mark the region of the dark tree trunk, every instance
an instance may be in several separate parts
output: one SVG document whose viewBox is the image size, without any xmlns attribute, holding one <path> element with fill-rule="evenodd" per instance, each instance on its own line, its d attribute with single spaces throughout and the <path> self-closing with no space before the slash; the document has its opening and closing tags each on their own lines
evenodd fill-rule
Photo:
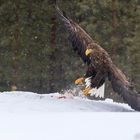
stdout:
<svg viewBox="0 0 140 140">
<path fill-rule="evenodd" d="M 117 18 L 117 0 L 112 0 L 112 26 L 115 31 L 116 28 L 118 23 Z"/>
<path fill-rule="evenodd" d="M 56 60 L 55 52 L 56 50 L 56 15 L 54 14 L 51 18 L 51 25 L 50 40 L 50 46 L 52 51 L 49 57 L 50 61 L 51 61 L 51 65 L 49 71 L 50 75 L 49 76 L 49 82 L 48 84 L 49 88 L 49 92 L 54 92 L 55 90 L 55 85 L 54 81 L 55 83 L 56 70 L 57 70 L 55 65 L 57 64 L 55 64 Z"/>
<path fill-rule="evenodd" d="M 17 90 L 18 86 L 17 87 L 18 82 L 19 66 L 19 51 L 21 43 L 20 42 L 20 29 L 19 14 L 19 5 L 20 7 L 19 2 L 19 0 L 15 0 L 15 28 L 13 38 L 14 36 L 13 40 L 13 44 L 12 48 L 13 50 L 13 54 L 12 61 L 13 59 L 12 68 L 12 81 L 11 90 Z"/>
<path fill-rule="evenodd" d="M 115 40 L 116 40 L 117 36 L 116 29 L 118 25 L 117 14 L 117 0 L 112 0 L 112 8 L 111 6 L 112 10 L 112 38 L 114 38 L 116 39 Z M 114 39 L 113 39 L 112 43 L 112 58 L 115 59 L 116 55 L 116 48 L 118 43 L 115 41 L 114 41 Z"/>
</svg>

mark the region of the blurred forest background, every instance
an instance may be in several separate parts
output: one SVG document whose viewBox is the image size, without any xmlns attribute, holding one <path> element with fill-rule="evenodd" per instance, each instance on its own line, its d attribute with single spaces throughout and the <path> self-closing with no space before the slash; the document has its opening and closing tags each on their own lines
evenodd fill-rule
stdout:
<svg viewBox="0 0 140 140">
<path fill-rule="evenodd" d="M 74 53 L 70 44 L 67 39 L 68 35 L 58 18 L 54 6 L 54 0 L 1 0 L 0 3 L 0 91 L 15 90 L 31 91 L 41 93 L 46 93 L 59 91 L 72 85 L 75 79 L 84 74 L 86 67 L 78 56 Z M 67 15 L 82 26 L 103 48 L 107 50 L 116 64 L 129 78 L 135 85 L 138 91 L 140 88 L 140 0 L 59 0 L 59 7 L 65 11 L 66 11 Z M 109 95 L 112 92 L 109 84 L 107 82 L 106 91 Z"/>
</svg>

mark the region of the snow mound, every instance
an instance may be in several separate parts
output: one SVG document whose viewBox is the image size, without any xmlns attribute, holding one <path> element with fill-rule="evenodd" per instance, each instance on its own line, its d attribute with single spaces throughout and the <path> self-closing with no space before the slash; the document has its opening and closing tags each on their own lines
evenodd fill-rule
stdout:
<svg viewBox="0 0 140 140">
<path fill-rule="evenodd" d="M 73 96 L 72 94 L 67 93 L 63 95 L 58 93 L 45 95 L 40 95 L 35 93 L 27 92 L 6 92 L 0 93 L 0 140 L 88 140 L 140 140 L 140 113 L 132 113 L 133 110 L 127 105 L 113 102 L 111 99 L 107 99 L 104 101 L 99 101 L 89 100 L 86 98 Z M 113 113 L 115 112 L 121 112 L 119 113 Z M 129 113 L 126 111 L 130 111 Z M 128 113 L 121 113 L 126 112 Z"/>
<path fill-rule="evenodd" d="M 14 92 L 4 92 L 0 93 L 0 111 L 3 112 L 12 112 L 10 113 L 19 112 L 64 112 L 127 112 L 134 111 L 126 104 L 116 103 L 111 100 L 112 99 L 107 99 L 104 101 L 98 101 L 90 100 L 84 97 L 73 96 L 73 95 L 69 93 L 65 93 L 64 95 L 58 93 L 48 94 L 38 94 L 30 92 L 25 92 L 18 91 Z"/>
</svg>

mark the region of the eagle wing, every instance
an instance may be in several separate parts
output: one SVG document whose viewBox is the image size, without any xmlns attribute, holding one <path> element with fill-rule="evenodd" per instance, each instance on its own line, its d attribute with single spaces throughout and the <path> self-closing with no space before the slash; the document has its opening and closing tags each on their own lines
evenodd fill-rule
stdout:
<svg viewBox="0 0 140 140">
<path fill-rule="evenodd" d="M 57 5 L 56 4 L 56 9 L 59 17 L 63 22 L 65 27 L 69 33 L 69 37 L 68 38 L 69 40 L 72 44 L 73 50 L 78 53 L 78 55 L 83 59 L 81 60 L 85 61 L 83 62 L 88 64 L 88 69 L 85 76 L 86 79 L 90 79 L 89 80 L 85 81 L 87 87 L 87 85 L 89 86 L 90 84 L 91 88 L 97 88 L 95 89 L 97 89 L 103 85 L 105 81 L 105 78 L 104 78 L 97 84 L 93 86 L 95 87 L 93 87 L 92 82 L 92 78 L 93 80 L 97 72 L 96 71 L 94 68 L 94 65 L 91 64 L 91 60 L 90 57 L 86 56 L 86 54 L 85 53 L 88 48 L 92 47 L 93 44 L 96 44 L 91 37 L 87 34 L 85 30 L 82 29 L 79 25 L 69 18 L 67 17 L 65 13 L 61 11 Z M 96 45 L 93 47 L 97 46 L 95 47 L 101 51 L 103 51 L 103 50 L 100 46 Z M 88 82 L 86 81 L 90 81 L 91 82 Z"/>
<path fill-rule="evenodd" d="M 112 87 L 114 91 L 122 96 L 124 100 L 125 101 L 134 109 L 140 111 L 140 94 L 138 93 L 127 79 L 125 75 L 113 64 L 111 64 L 110 67 L 108 78 L 111 83 Z"/>
<path fill-rule="evenodd" d="M 72 44 L 73 50 L 77 52 L 85 63 L 89 64 L 90 62 L 89 56 L 88 58 L 85 54 L 85 52 L 87 48 L 88 44 L 92 43 L 93 41 L 91 37 L 76 23 L 67 17 L 66 16 L 64 13 L 65 12 L 59 11 L 61 10 L 57 7 L 59 6 L 56 6 L 56 9 L 59 17 L 63 22 L 65 26 L 65 27 L 69 33 L 69 37 L 68 38 L 69 40 Z"/>
<path fill-rule="evenodd" d="M 106 78 L 111 82 L 112 87 L 114 91 L 123 97 L 124 101 L 125 101 L 134 109 L 140 111 L 140 94 L 136 91 L 132 85 L 128 80 L 121 70 L 117 68 L 115 64 L 112 61 L 108 53 L 104 50 L 99 49 L 102 47 L 99 47 L 95 50 L 98 52 L 93 51 L 90 56 L 91 57 L 91 61 L 92 65 L 94 63 L 97 74 L 95 76 L 91 81 L 91 86 L 94 87 L 98 88 L 99 87 L 104 83 Z"/>
</svg>

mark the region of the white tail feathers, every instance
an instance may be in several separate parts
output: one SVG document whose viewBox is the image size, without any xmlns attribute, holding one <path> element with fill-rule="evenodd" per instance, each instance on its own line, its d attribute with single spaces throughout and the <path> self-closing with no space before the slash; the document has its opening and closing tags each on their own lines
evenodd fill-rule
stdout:
<svg viewBox="0 0 140 140">
<path fill-rule="evenodd" d="M 98 88 L 92 88 L 89 92 L 91 96 L 95 96 L 97 99 L 97 97 L 102 98 L 104 98 L 104 96 L 105 84 L 103 84 L 100 88 L 96 89 Z M 90 87 L 91 85 L 91 77 L 89 77 L 85 79 L 85 83 L 86 87 Z"/>
<path fill-rule="evenodd" d="M 100 88 L 96 89 L 98 88 L 94 88 L 89 91 L 89 92 L 91 96 L 95 96 L 97 99 L 97 97 L 102 98 L 104 98 L 104 92 L 105 84 L 103 84 Z"/>
<path fill-rule="evenodd" d="M 85 83 L 86 87 L 89 87 L 91 84 L 91 77 L 89 77 L 85 79 Z"/>
</svg>

